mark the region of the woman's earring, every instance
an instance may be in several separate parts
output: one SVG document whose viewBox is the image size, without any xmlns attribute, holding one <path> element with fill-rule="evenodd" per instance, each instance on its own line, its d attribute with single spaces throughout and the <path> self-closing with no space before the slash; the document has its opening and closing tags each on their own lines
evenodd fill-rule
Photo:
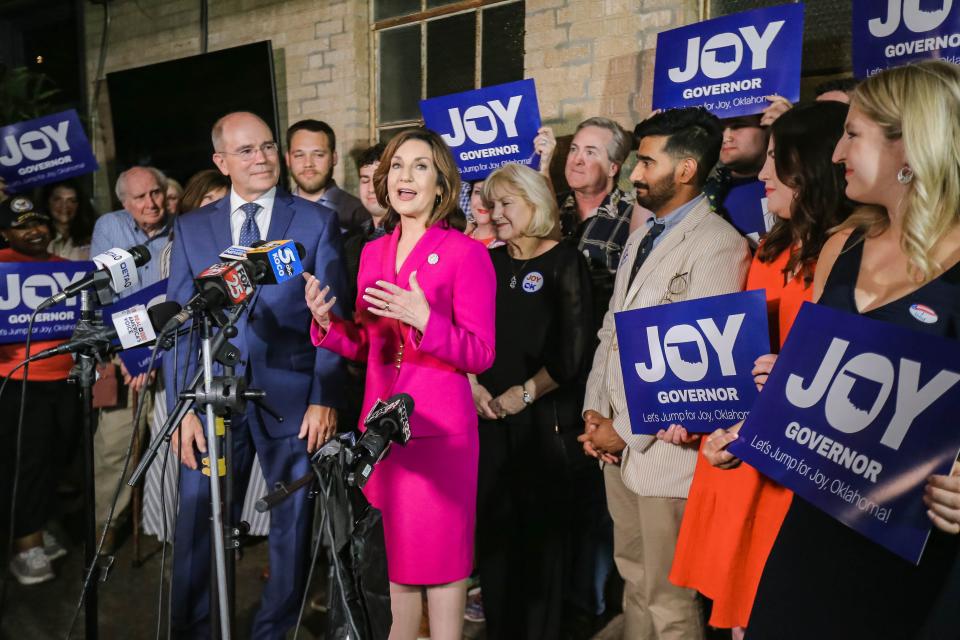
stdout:
<svg viewBox="0 0 960 640">
<path fill-rule="evenodd" d="M 897 178 L 898 182 L 904 185 L 909 184 L 914 179 L 914 174 L 912 170 L 909 166 L 905 165 L 899 170 L 897 174 Z"/>
<path fill-rule="evenodd" d="M 435 207 L 439 206 L 441 202 L 442 199 L 440 195 L 438 193 L 435 198 Z"/>
</svg>

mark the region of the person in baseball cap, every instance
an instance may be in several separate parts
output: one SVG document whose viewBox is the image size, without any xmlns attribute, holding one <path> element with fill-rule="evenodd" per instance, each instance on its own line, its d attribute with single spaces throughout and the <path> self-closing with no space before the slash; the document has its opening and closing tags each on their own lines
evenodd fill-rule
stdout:
<svg viewBox="0 0 960 640">
<path fill-rule="evenodd" d="M 45 224 L 49 226 L 51 220 L 47 214 L 38 209 L 32 199 L 21 195 L 14 195 L 0 203 L 0 229 L 17 229 L 39 224 Z"/>
<path fill-rule="evenodd" d="M 29 367 L 30 400 L 25 404 L 22 436 L 20 474 L 17 490 L 14 529 L 13 553 L 8 567 L 20 584 L 31 585 L 54 579 L 51 561 L 65 554 L 66 550 L 43 529 L 53 511 L 55 490 L 58 477 L 56 460 L 61 457 L 60 451 L 71 451 L 80 414 L 76 389 L 66 381 L 73 363 L 71 356 L 65 355 L 38 361 Z M 60 257 L 48 253 L 52 226 L 51 220 L 29 197 L 14 195 L 0 203 L 0 233 L 10 246 L 0 249 L 0 263 L 19 263 L 14 269 L 23 269 L 26 263 L 62 261 Z M 20 412 L 20 400 L 24 369 L 14 369 L 26 356 L 24 343 L 14 342 L 0 345 L 0 380 L 7 378 L 9 387 L 0 399 L 0 415 L 17 416 Z M 12 490 L 13 450 L 0 452 L 0 509 L 7 514 Z M 17 442 L 17 419 L 0 421 L 0 443 Z M 35 340 L 31 346 L 33 353 L 63 343 L 59 340 Z M 55 452 L 49 443 L 56 443 Z"/>
</svg>

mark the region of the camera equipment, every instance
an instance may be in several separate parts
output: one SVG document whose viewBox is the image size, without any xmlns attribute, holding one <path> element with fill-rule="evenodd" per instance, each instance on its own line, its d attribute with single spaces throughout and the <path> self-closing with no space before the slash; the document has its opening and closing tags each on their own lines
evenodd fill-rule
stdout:
<svg viewBox="0 0 960 640">
<path fill-rule="evenodd" d="M 378 400 L 365 419 L 363 433 L 358 440 L 354 433 L 346 433 L 324 445 L 311 458 L 312 472 L 288 484 L 277 483 L 274 491 L 258 501 L 255 506 L 260 513 L 269 510 L 297 491 L 314 484 L 321 503 L 322 520 L 307 582 L 308 587 L 315 567 L 320 543 L 324 543 L 329 551 L 333 570 L 333 580 L 330 588 L 326 637 L 330 640 L 379 640 L 387 638 L 392 623 L 383 528 L 380 512 L 371 506 L 360 490 L 370 477 L 376 464 L 386 456 L 393 441 L 404 446 L 410 438 L 409 418 L 414 408 L 413 398 L 407 394 L 397 394 L 386 401 Z M 306 591 L 299 611 L 301 620 L 307 597 Z"/>
</svg>

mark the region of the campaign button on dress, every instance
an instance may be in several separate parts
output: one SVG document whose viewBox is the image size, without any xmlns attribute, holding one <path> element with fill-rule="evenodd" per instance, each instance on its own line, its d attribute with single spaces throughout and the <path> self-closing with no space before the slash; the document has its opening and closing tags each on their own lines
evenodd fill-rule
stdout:
<svg viewBox="0 0 960 640">
<path fill-rule="evenodd" d="M 917 320 L 926 324 L 935 324 L 938 320 L 938 315 L 933 309 L 923 304 L 915 303 L 910 306 L 909 311 L 912 316 Z"/>
<path fill-rule="evenodd" d="M 427 257 L 427 262 L 431 265 L 435 265 L 439 262 L 439 258 L 438 254 L 434 253 L 432 253 Z"/>
</svg>

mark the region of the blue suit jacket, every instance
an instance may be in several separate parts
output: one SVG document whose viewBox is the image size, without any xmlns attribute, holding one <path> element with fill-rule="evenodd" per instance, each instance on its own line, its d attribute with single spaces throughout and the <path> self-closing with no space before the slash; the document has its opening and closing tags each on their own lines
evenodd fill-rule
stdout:
<svg viewBox="0 0 960 640">
<path fill-rule="evenodd" d="M 266 402 L 285 418 L 282 424 L 265 413 L 260 414 L 267 432 L 274 437 L 297 435 L 308 404 L 338 407 L 342 381 L 340 358 L 331 352 L 313 347 L 309 334 L 311 315 L 305 303 L 303 278 L 298 278 L 276 285 L 258 285 L 253 303 L 237 324 L 238 335 L 230 341 L 240 349 L 242 365 L 236 368 L 239 376 L 249 367 L 251 386 L 266 391 Z M 304 245 L 307 254 L 302 262 L 305 270 L 315 274 L 322 283 L 331 285 L 332 294 L 341 297 L 346 291 L 341 255 L 341 243 L 337 216 L 332 210 L 278 189 L 265 240 L 293 239 Z M 220 261 L 219 253 L 232 244 L 230 221 L 230 197 L 225 198 L 176 218 L 167 299 L 184 304 L 195 294 L 193 279 L 208 266 Z M 173 393 L 175 373 L 178 384 L 182 382 L 185 366 L 188 380 L 195 369 L 198 338 L 194 331 L 194 340 L 186 358 L 181 350 L 179 372 L 171 366 L 164 366 L 169 408 L 178 400 Z M 171 365 L 174 359 L 168 356 L 164 362 Z"/>
</svg>

